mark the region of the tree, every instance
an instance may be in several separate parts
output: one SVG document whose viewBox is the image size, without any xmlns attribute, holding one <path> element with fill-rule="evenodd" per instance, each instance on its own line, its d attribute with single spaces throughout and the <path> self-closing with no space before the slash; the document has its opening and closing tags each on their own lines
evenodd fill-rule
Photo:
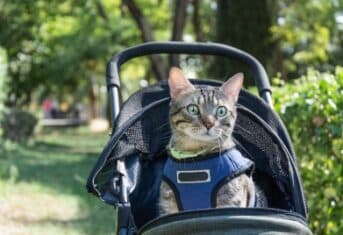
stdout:
<svg viewBox="0 0 343 235">
<path fill-rule="evenodd" d="M 9 88 L 8 104 L 12 106 L 25 106 L 29 104 L 33 96 L 43 97 L 48 94 L 52 94 L 57 97 L 66 97 L 66 94 L 73 94 L 81 92 L 86 95 L 88 91 L 93 91 L 94 82 L 103 83 L 103 70 L 105 61 L 113 52 L 117 52 L 128 45 L 135 36 L 135 32 L 129 31 L 124 35 L 121 34 L 128 22 L 122 19 L 121 24 L 114 26 L 107 21 L 119 21 L 120 13 L 118 0 L 114 5 L 118 7 L 108 15 L 105 10 L 107 6 L 114 7 L 107 2 L 105 8 L 100 1 L 88 1 L 86 5 L 81 1 L 68 0 L 64 1 L 48 1 L 38 0 L 33 2 L 29 1 L 15 1 L 0 1 L 0 20 L 0 44 L 8 50 L 9 74 L 11 81 Z M 92 105 L 93 116 L 96 116 L 95 95 L 89 92 L 89 100 Z M 99 76 L 102 81 L 97 81 Z"/>
<path fill-rule="evenodd" d="M 133 0 L 123 0 L 122 3 L 126 6 L 137 25 L 141 33 L 141 37 L 143 42 L 155 41 L 154 31 L 153 30 L 149 19 L 145 16 L 140 8 L 137 3 Z M 188 4 L 188 0 L 175 0 L 173 19 L 172 20 L 173 24 L 171 32 L 171 41 L 182 41 L 183 32 L 186 22 L 186 16 L 187 14 L 186 9 Z M 167 71 L 164 63 L 162 59 L 158 54 L 150 56 L 152 70 L 157 80 L 161 80 L 166 78 Z M 179 55 L 170 55 L 169 60 L 169 66 L 180 66 L 180 62 Z"/>
<path fill-rule="evenodd" d="M 240 1 L 230 0 L 217 0 L 216 23 L 216 30 L 215 41 L 233 46 L 248 52 L 254 56 L 265 66 L 269 67 L 269 66 L 275 46 L 271 41 L 271 34 L 269 30 L 273 22 L 273 16 L 271 12 L 272 3 L 268 0 L 254 1 L 244 0 Z M 242 71 L 246 74 L 248 73 L 247 67 L 238 63 L 225 61 L 220 58 L 216 58 L 210 68 L 211 73 L 220 78 Z M 249 77 L 248 84 L 252 84 L 251 76 Z"/>
<path fill-rule="evenodd" d="M 187 14 L 186 9 L 188 4 L 188 0 L 176 0 L 175 2 L 173 20 L 173 25 L 171 37 L 171 41 L 182 41 L 183 39 L 183 32 L 186 22 L 186 18 Z M 170 66 L 175 66 L 179 67 L 180 65 L 180 59 L 179 55 L 172 54 L 169 58 L 169 62 Z"/>
<path fill-rule="evenodd" d="M 123 0 L 122 3 L 126 6 L 137 25 L 141 33 L 142 40 L 145 42 L 151 41 L 155 41 L 155 39 L 153 31 L 149 21 L 148 20 L 143 14 L 142 12 L 133 0 Z M 164 67 L 163 61 L 159 55 L 151 55 L 150 57 L 152 70 L 157 80 L 163 80 L 166 76 L 166 70 Z"/>
</svg>

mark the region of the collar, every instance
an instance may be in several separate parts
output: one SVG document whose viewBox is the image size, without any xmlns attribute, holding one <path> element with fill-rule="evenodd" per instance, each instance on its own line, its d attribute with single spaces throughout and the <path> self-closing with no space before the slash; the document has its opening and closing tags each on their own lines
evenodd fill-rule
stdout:
<svg viewBox="0 0 343 235">
<path fill-rule="evenodd" d="M 199 156 L 204 155 L 208 150 L 209 149 L 204 149 L 200 151 L 193 153 L 195 152 L 187 151 L 183 151 L 177 150 L 172 147 L 169 145 L 167 149 L 168 149 L 171 156 L 173 158 L 177 160 L 182 160 L 186 159 L 195 158 Z M 228 150 L 235 148 L 235 144 L 233 144 Z M 214 153 L 210 153 L 206 155 L 212 155 L 217 153 L 215 152 Z M 227 151 L 222 151 L 225 152 Z"/>
<path fill-rule="evenodd" d="M 223 155 L 228 152 L 236 148 L 234 146 L 230 148 L 222 151 L 221 152 L 217 152 L 205 153 L 209 150 L 207 149 L 206 149 L 193 153 L 195 152 L 185 151 L 180 151 L 175 149 L 171 147 L 168 148 L 169 154 L 172 160 L 173 159 L 177 161 L 186 161 L 194 159 L 200 160 L 207 159 L 214 157 L 217 157 Z"/>
<path fill-rule="evenodd" d="M 202 155 L 208 150 L 206 149 L 205 149 L 201 151 L 196 152 L 196 153 L 188 151 L 182 151 L 176 150 L 170 147 L 169 150 L 172 157 L 178 160 L 187 159 L 196 157 L 200 155 Z"/>
</svg>

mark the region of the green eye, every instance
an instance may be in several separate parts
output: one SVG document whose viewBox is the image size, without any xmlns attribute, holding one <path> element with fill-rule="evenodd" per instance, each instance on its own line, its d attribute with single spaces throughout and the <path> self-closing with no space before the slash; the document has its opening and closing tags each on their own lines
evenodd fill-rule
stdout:
<svg viewBox="0 0 343 235">
<path fill-rule="evenodd" d="M 217 109 L 216 114 L 218 117 L 224 117 L 227 113 L 227 108 L 223 106 L 219 106 Z"/>
<path fill-rule="evenodd" d="M 199 114 L 199 110 L 198 106 L 194 104 L 191 104 L 187 106 L 187 110 L 189 114 L 190 113 L 192 115 L 197 115 Z"/>
</svg>

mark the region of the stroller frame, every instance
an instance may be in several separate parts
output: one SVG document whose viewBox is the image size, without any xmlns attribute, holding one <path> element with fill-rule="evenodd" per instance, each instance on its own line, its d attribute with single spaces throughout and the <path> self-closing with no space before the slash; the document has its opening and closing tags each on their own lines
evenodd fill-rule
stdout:
<svg viewBox="0 0 343 235">
<path fill-rule="evenodd" d="M 109 96 L 109 100 L 111 111 L 111 121 L 113 129 L 111 135 L 112 137 L 119 136 L 123 133 L 115 133 L 116 121 L 119 115 L 121 108 L 121 104 L 120 80 L 119 73 L 121 65 L 134 58 L 154 54 L 186 54 L 207 55 L 220 56 L 239 61 L 248 66 L 251 70 L 260 96 L 268 107 L 273 108 L 270 85 L 268 77 L 264 68 L 258 60 L 249 54 L 234 47 L 216 43 L 194 43 L 172 42 L 152 42 L 129 48 L 114 56 L 110 60 L 107 65 L 106 72 L 106 79 Z M 117 159 L 116 171 L 120 174 L 115 183 L 118 197 L 118 201 L 115 206 L 117 222 L 116 229 L 116 234 L 123 235 L 135 234 L 135 229 L 131 211 L 129 196 L 129 184 L 124 159 Z M 307 216 L 307 209 L 305 205 L 303 192 L 298 174 L 297 177 L 292 183 L 295 188 L 299 189 L 296 197 L 303 199 L 299 202 L 295 202 L 295 210 L 300 214 L 306 218 Z M 87 185 L 88 191 L 100 195 L 95 186 L 94 177 L 97 173 L 98 167 L 95 167 L 91 173 Z M 109 155 L 113 149 L 107 145 L 101 155 Z M 292 168 L 297 172 L 295 159 L 291 159 Z M 295 155 L 292 146 L 290 145 L 288 149 L 293 157 Z M 161 103 L 170 100 L 165 98 L 159 101 Z M 134 123 L 135 116 L 127 125 Z M 97 166 L 105 163 L 97 161 Z M 290 139 L 287 134 L 286 138 Z"/>
</svg>

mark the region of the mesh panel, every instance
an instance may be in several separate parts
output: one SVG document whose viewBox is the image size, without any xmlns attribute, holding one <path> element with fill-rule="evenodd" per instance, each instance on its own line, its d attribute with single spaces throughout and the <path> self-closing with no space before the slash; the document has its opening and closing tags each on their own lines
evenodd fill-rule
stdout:
<svg viewBox="0 0 343 235">
<path fill-rule="evenodd" d="M 266 160 L 272 171 L 274 176 L 280 177 L 286 180 L 288 179 L 288 174 L 286 169 L 288 168 L 287 157 L 279 150 L 279 146 L 275 142 L 275 141 L 271 136 L 260 123 L 257 123 L 252 116 L 248 114 L 241 110 L 239 110 L 239 114 L 234 131 L 234 135 L 245 148 L 249 149 L 254 161 L 259 165 L 261 164 L 260 168 L 262 168 Z"/>
<path fill-rule="evenodd" d="M 169 110 L 169 106 L 166 102 L 166 104 L 160 105 L 150 110 L 140 117 L 140 119 L 127 129 L 118 144 L 114 151 L 116 154 L 111 156 L 114 158 L 119 158 L 126 155 L 125 145 L 134 146 L 138 151 L 142 153 L 147 157 L 152 158 L 165 149 L 165 146 L 168 144 L 170 136 L 169 115 L 168 117 Z"/>
<path fill-rule="evenodd" d="M 290 201 L 289 174 L 287 157 L 284 152 L 280 147 L 280 143 L 270 134 L 264 125 L 257 120 L 252 114 L 240 109 L 238 113 L 239 113 L 234 131 L 234 137 L 244 148 L 249 154 L 249 158 L 254 161 L 258 170 L 266 173 L 273 178 L 276 184 L 285 197 L 286 201 Z"/>
</svg>

